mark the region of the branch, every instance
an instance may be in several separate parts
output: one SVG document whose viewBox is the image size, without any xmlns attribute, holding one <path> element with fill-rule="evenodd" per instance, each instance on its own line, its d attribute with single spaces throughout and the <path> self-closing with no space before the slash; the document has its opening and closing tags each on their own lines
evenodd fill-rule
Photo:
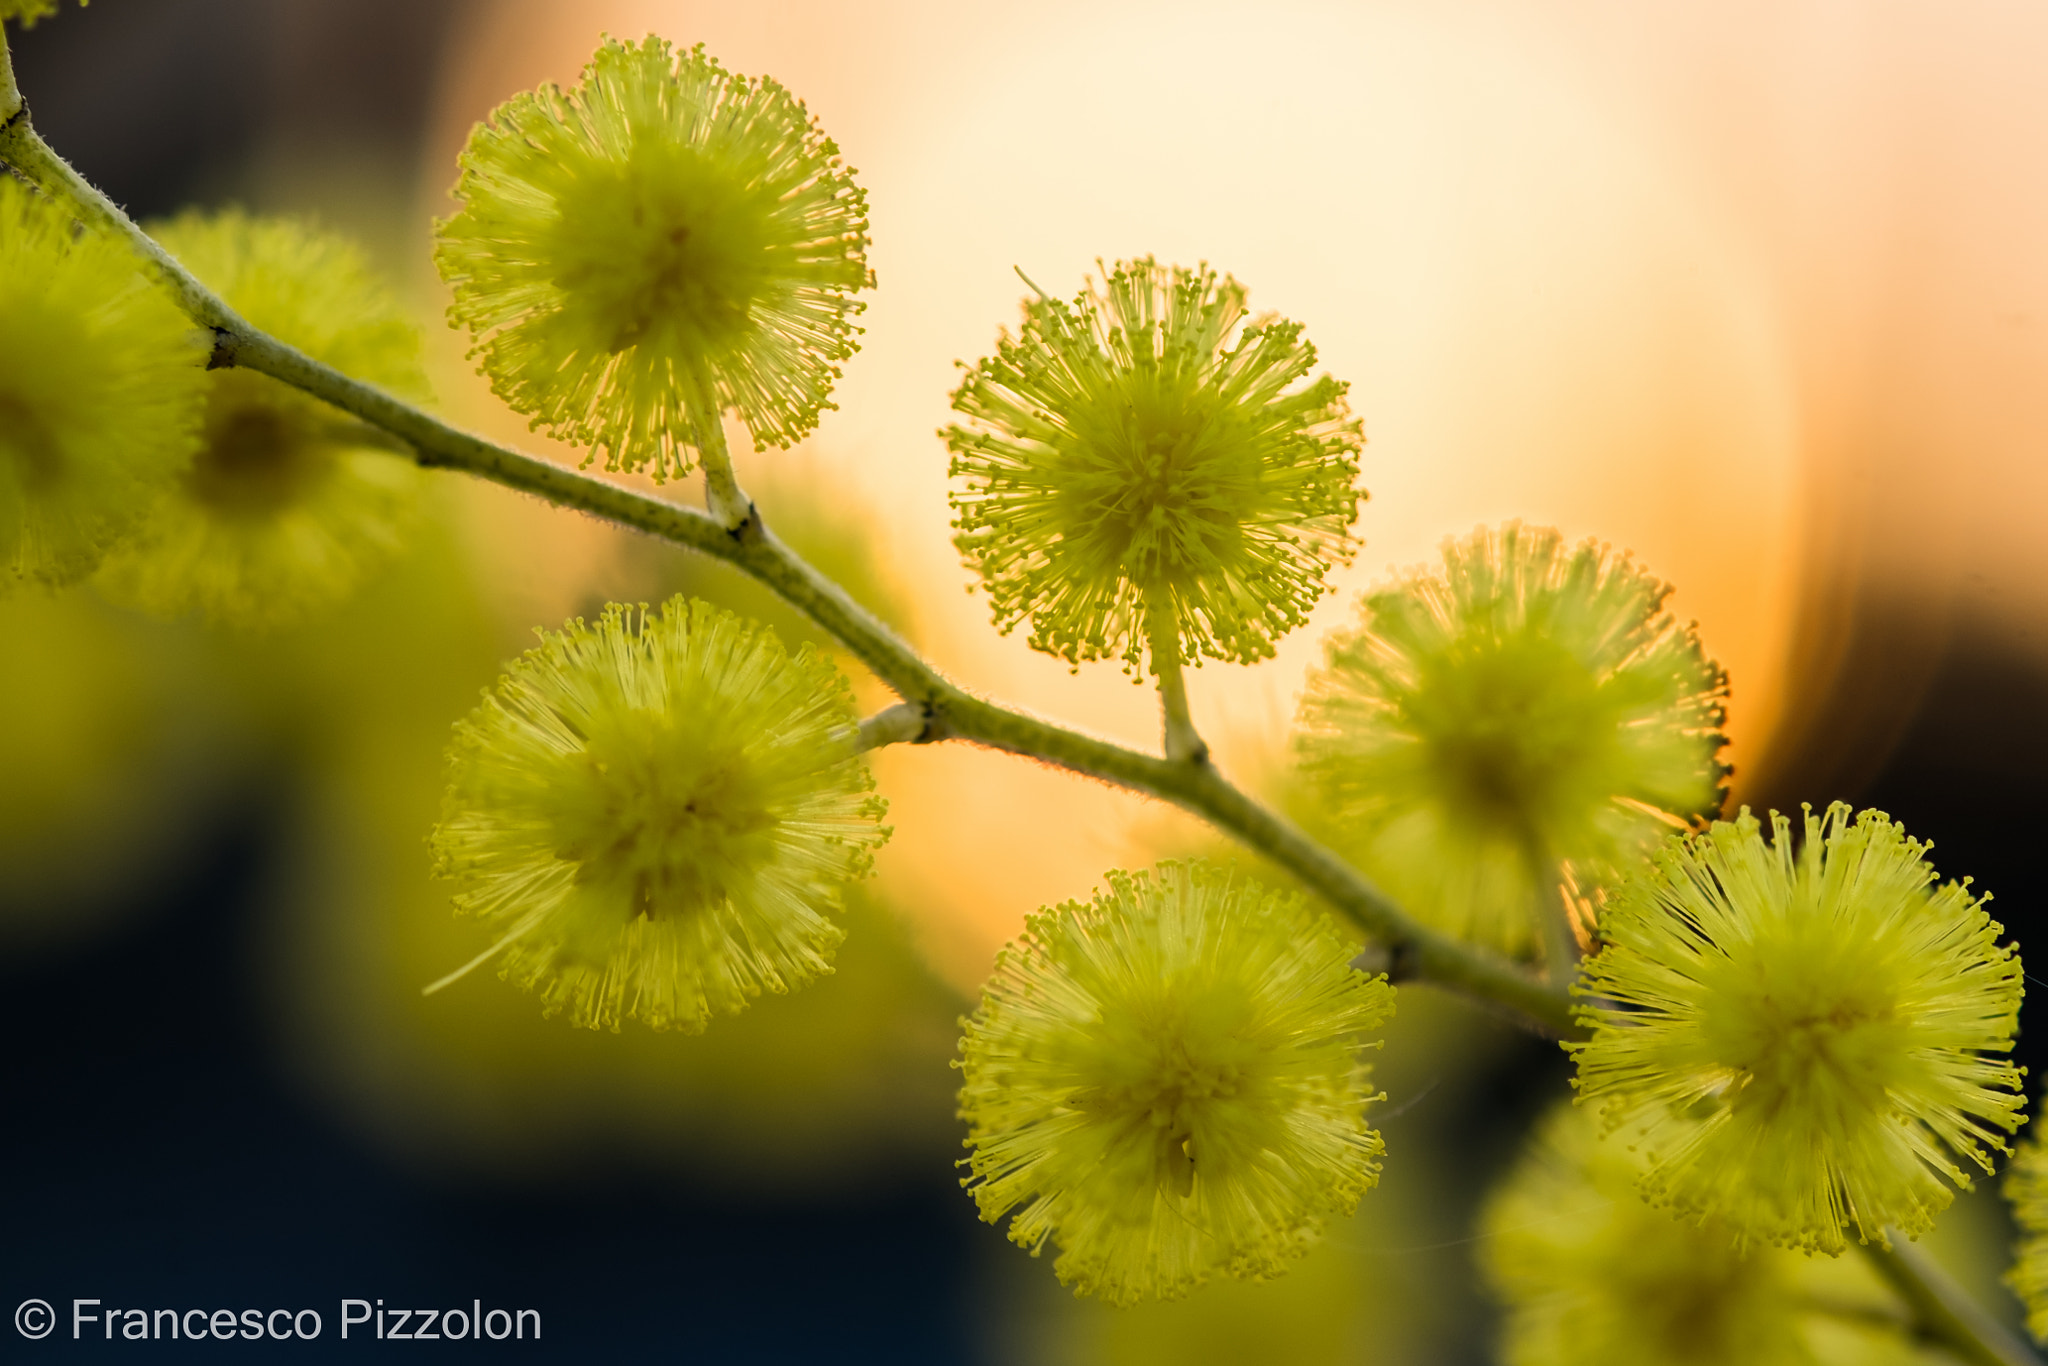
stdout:
<svg viewBox="0 0 2048 1366">
<path fill-rule="evenodd" d="M 87 224 L 126 239 L 187 315 L 216 334 L 213 367 L 245 367 L 292 385 L 403 440 L 422 466 L 456 469 L 720 558 L 758 580 L 832 636 L 924 717 L 923 739 L 957 738 L 1041 761 L 1171 803 L 1196 814 L 1297 878 L 1379 943 L 1391 978 L 1428 981 L 1510 1009 L 1550 1035 L 1583 1038 L 1565 991 L 1543 984 L 1506 960 L 1441 934 L 1413 919 L 1380 889 L 1276 812 L 1254 801 L 1209 766 L 1148 755 L 1047 722 L 970 694 L 947 679 L 889 628 L 752 518 L 729 530 L 719 519 L 543 460 L 457 429 L 250 326 L 48 147 L 24 117 L 0 134 L 0 157 L 71 202 Z"/>
<path fill-rule="evenodd" d="M 1906 1303 L 1913 1317 L 1915 1332 L 1924 1339 L 1941 1344 L 1961 1360 L 1980 1366 L 2042 1366 L 2041 1357 L 1971 1300 L 1925 1250 L 1893 1232 L 1889 1248 L 1871 1242 L 1861 1248 L 1878 1272 Z"/>
</svg>

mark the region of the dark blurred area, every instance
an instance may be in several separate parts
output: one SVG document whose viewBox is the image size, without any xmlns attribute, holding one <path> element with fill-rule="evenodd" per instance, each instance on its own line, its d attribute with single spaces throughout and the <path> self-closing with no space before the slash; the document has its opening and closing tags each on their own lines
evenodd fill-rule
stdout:
<svg viewBox="0 0 2048 1366">
<path fill-rule="evenodd" d="M 304 758 L 321 740 L 257 727 L 264 739 L 222 764 L 213 786 L 190 800 L 189 826 L 104 933 L 0 958 L 0 1016 L 9 1039 L 0 1080 L 9 1105 L 0 1156 L 14 1183 L 0 1225 L 0 1290 L 57 1304 L 61 1330 L 45 1343 L 7 1347 L 8 1360 L 132 1356 L 134 1345 L 67 1341 L 71 1297 L 99 1298 L 102 1307 L 318 1308 L 328 1321 L 321 1340 L 273 1350 L 308 1360 L 383 1347 L 339 1339 L 334 1307 L 345 1295 L 403 1305 L 537 1308 L 545 1340 L 489 1345 L 526 1360 L 959 1363 L 1082 1360 L 1081 1349 L 1035 1344 L 1027 1325 L 1062 1314 L 1047 1264 L 1028 1261 L 976 1220 L 955 1179 L 956 1132 L 924 1129 L 863 1165 L 859 1181 L 779 1185 L 734 1175 L 730 1165 L 665 1160 L 625 1124 L 578 1134 L 568 1161 L 424 1159 L 339 1116 L 332 1094 L 310 1084 L 279 995 L 275 894 L 319 805 Z M 140 218 L 233 201 L 326 212 L 373 236 L 401 218 L 415 243 L 416 160 L 448 36 L 470 6 L 460 0 L 100 0 L 8 39 L 39 130 L 82 171 Z M 1924 610 L 1860 596 L 1833 679 L 1807 710 L 1878 718 L 1774 763 L 1768 799 L 1878 805 L 1935 847 L 1936 866 L 1996 894 L 1994 913 L 2023 944 L 2039 919 L 2031 798 L 2048 757 L 2048 651 L 1996 612 L 1946 612 L 1932 638 Z M 1567 1063 L 1554 1046 L 1440 997 L 1408 1007 L 1397 1027 L 1461 1056 L 1452 1068 L 1390 1043 L 1379 1067 L 1393 1098 L 1389 1150 L 1424 1158 L 1412 1201 L 1435 1201 L 1426 1215 L 1398 1207 L 1342 1251 L 1347 1303 L 1409 1301 L 1412 1338 L 1346 1340 L 1342 1360 L 1486 1362 L 1491 1313 L 1469 1290 L 1462 1234 L 1493 1175 L 1514 1157 L 1530 1119 L 1563 1092 Z M 421 733 L 444 728 L 480 684 L 464 675 L 443 689 L 452 701 Z M 419 1088 L 459 1086 L 467 1040 Z M 401 689 L 410 647 L 391 640 L 377 663 Z M 587 1066 L 579 1037 L 550 1065 L 569 1075 Z M 173 1360 L 219 1348 L 159 1341 L 146 1350 Z M 2038 1076 L 2048 1048 L 2026 1035 L 2019 1054 Z M 1013 1277 L 1030 1278 L 1036 1300 L 1005 1299 Z M 965 1008 L 933 988 L 933 1019 Z M 1150 1359 L 1097 1343 L 1088 1359 Z M 464 988 L 511 995 L 482 972 Z M 933 1092 L 950 1088 L 940 1051 Z"/>
</svg>

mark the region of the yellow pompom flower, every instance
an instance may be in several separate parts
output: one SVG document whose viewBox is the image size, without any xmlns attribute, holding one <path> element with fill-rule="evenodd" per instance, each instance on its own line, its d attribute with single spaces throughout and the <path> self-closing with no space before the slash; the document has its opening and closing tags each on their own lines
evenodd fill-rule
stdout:
<svg viewBox="0 0 2048 1366">
<path fill-rule="evenodd" d="M 605 451 L 608 468 L 649 469 L 658 479 L 689 470 L 699 431 L 735 410 L 761 447 L 790 445 L 815 427 L 843 361 L 856 350 L 857 291 L 870 286 L 865 195 L 802 104 L 772 79 L 735 76 L 697 48 L 682 55 L 652 36 L 635 46 L 607 39 L 572 92 L 549 85 L 507 101 L 470 135 L 454 195 L 465 207 L 438 227 L 437 265 L 455 293 L 449 317 L 478 339 L 473 352 L 500 397 L 556 437 Z"/>
<path fill-rule="evenodd" d="M 1726 769 L 1718 763 L 1726 683 L 1695 637 L 1660 610 L 1670 588 L 1591 540 L 1569 549 L 1557 531 L 1509 524 L 1445 543 L 1441 570 L 1414 569 L 1364 597 L 1357 629 L 1334 636 L 1302 702 L 1297 750 L 1341 850 L 1421 917 L 1462 938 L 1513 953 L 1532 943 L 1542 886 L 1565 860 L 1582 883 L 1600 883 L 1633 864 L 1674 827 L 1719 813 Z"/>
<path fill-rule="evenodd" d="M 2028 1329 L 2037 1340 L 2048 1341 L 2048 1150 L 2037 1130 L 2019 1144 L 2004 1181 L 2004 1193 L 2010 1204 L 2013 1218 L 2021 1237 L 2015 1248 L 2015 1262 L 2004 1278 L 2026 1309 Z"/>
<path fill-rule="evenodd" d="M 60 586 L 89 574 L 113 543 L 133 530 L 160 491 L 185 467 L 195 447 L 206 341 L 162 294 L 144 282 L 126 248 L 99 235 L 83 234 L 62 210 L 0 170 L 0 589 L 22 579 Z"/>
<path fill-rule="evenodd" d="M 948 427 L 958 547 L 989 593 L 997 626 L 1006 632 L 1028 617 L 1031 646 L 1074 663 L 1113 657 L 1134 666 L 1147 651 L 1248 662 L 1272 656 L 1276 639 L 1301 624 L 1322 595 L 1326 569 L 1352 556 L 1361 429 L 1343 401 L 1347 386 L 1325 374 L 1303 385 L 1317 358 L 1298 324 L 1268 314 L 1249 318 L 1245 287 L 1208 269 L 1167 268 L 1147 258 L 1118 263 L 1070 304 L 1043 295 L 1025 301 L 1021 332 L 999 336 L 996 354 L 970 367 L 951 404 L 974 425 Z"/>
<path fill-rule="evenodd" d="M 1790 820 L 1774 814 L 1771 843 L 1750 813 L 1674 843 L 1608 900 L 1600 925 L 1601 949 L 1585 963 L 1579 992 L 1601 1003 L 1578 1009 L 1593 1038 L 1573 1045 L 1579 1093 L 1646 1156 L 1645 1196 L 1690 1218 L 1720 1220 L 1736 1238 L 1838 1255 L 1848 1232 L 1883 1243 L 1889 1228 L 1918 1237 L 1953 1198 L 1948 1182 L 1970 1184 L 1958 1157 L 1986 1170 L 2023 1118 L 2019 1071 L 2008 1061 L 2022 994 L 2022 964 L 1966 884 L 1935 885 L 1925 848 L 1880 813 L 1834 804 L 1822 818 L 1806 812 L 1803 842 L 1795 855 Z"/>
<path fill-rule="evenodd" d="M 137 543 L 110 557 L 97 583 L 110 598 L 165 618 L 198 614 L 212 621 L 252 627 L 280 625 L 341 600 L 400 548 L 418 501 L 420 475 L 414 463 L 374 429 L 266 375 L 230 368 L 209 373 L 202 442 L 187 476 L 161 498 Z M 300 222 L 228 213 L 189 213 L 156 229 L 159 242 L 255 326 L 352 376 L 415 400 L 425 395 L 418 329 L 351 242 Z"/>
<path fill-rule="evenodd" d="M 1168 863 L 1153 876 L 1115 872 L 1090 904 L 1071 902 L 1032 915 L 1023 936 L 1003 950 L 963 1039 L 961 1114 L 969 1123 L 969 1185 L 987 1223 L 1015 1210 L 1008 1236 L 1037 1255 L 1049 1239 L 1061 1250 L 1055 1267 L 1062 1281 L 1114 1304 L 1178 1297 L 1218 1273 L 1255 1280 L 1283 1272 L 1334 1214 L 1347 1214 L 1378 1178 L 1382 1142 L 1364 1115 L 1375 1095 L 1359 1056 L 1360 1036 L 1392 1015 L 1393 989 L 1348 965 L 1356 947 L 1297 896 L 1267 891 L 1199 864 Z"/>
<path fill-rule="evenodd" d="M 1636 1193 L 1642 1162 L 1617 1141 L 1600 1142 L 1592 1114 L 1566 1104 L 1548 1115 L 1523 1159 L 1489 1200 L 1480 1219 L 1478 1249 L 1485 1278 L 1505 1308 L 1500 1359 L 1508 1366 L 1798 1366 L 1914 1359 L 1906 1318 L 1869 1269 L 1853 1261 L 1814 1263 L 1787 1251 L 1756 1246 L 1743 1251 L 1727 1228 L 1712 1220 L 1695 1227 L 1645 1203 Z"/>
<path fill-rule="evenodd" d="M 433 839 L 439 874 L 461 880 L 456 907 L 502 927 L 501 940 L 482 959 L 504 951 L 503 976 L 542 995 L 546 1014 L 566 1013 L 576 1026 L 618 1029 L 622 1017 L 698 1033 L 713 1013 L 735 1013 L 763 991 L 781 993 L 826 974 L 842 932 L 831 919 L 844 885 L 865 875 L 887 833 L 869 772 L 854 750 L 857 726 L 849 684 L 828 659 L 805 647 L 792 657 L 771 630 L 701 601 L 677 597 L 658 611 L 609 606 L 593 628 L 578 619 L 514 662 L 457 730 L 449 754 L 450 785 Z"/>
</svg>

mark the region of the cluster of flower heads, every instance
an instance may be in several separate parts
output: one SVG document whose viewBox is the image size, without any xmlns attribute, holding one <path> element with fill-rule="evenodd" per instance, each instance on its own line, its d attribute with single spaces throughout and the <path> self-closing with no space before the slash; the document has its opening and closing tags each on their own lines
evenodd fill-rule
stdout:
<svg viewBox="0 0 2048 1366">
<path fill-rule="evenodd" d="M 2009 1060 L 2022 993 L 2021 963 L 1966 884 L 1935 885 L 1925 848 L 1880 813 L 1835 805 L 1819 818 L 1808 810 L 1796 852 L 1791 821 L 1774 814 L 1770 842 L 1749 812 L 1661 850 L 1653 871 L 1629 881 L 1605 903 L 1599 952 L 1587 961 L 1579 990 L 1596 1002 L 1579 1010 L 1593 1037 L 1573 1045 L 1580 1096 L 1644 1155 L 1643 1195 L 1689 1218 L 1717 1220 L 1740 1245 L 1767 1243 L 1838 1255 L 1851 1235 L 1884 1243 L 1890 1229 L 1918 1237 L 1969 1179 L 1962 1160 L 1987 1171 L 2023 1118 L 2020 1073 Z"/>
<path fill-rule="evenodd" d="M 698 600 L 677 597 L 656 612 L 611 605 L 593 627 L 577 619 L 514 662 L 457 730 L 448 757 L 450 785 L 433 842 L 441 875 L 461 880 L 456 906 L 499 927 L 504 977 L 542 994 L 547 1014 L 565 1013 L 577 1026 L 616 1028 L 628 1016 L 657 1027 L 701 1031 L 713 1013 L 735 1013 L 764 991 L 781 993 L 826 973 L 842 932 L 830 918 L 845 884 L 864 876 L 887 832 L 867 768 L 855 752 L 856 724 L 849 685 L 828 660 L 806 647 L 792 656 L 769 629 Z"/>
<path fill-rule="evenodd" d="M 865 196 L 803 105 L 773 80 L 735 76 L 697 48 L 681 54 L 652 35 L 637 45 L 606 41 L 571 92 L 548 85 L 502 104 L 471 136 L 455 193 L 464 208 L 439 226 L 436 263 L 455 293 L 449 317 L 478 339 L 472 353 L 504 401 L 561 439 L 605 452 L 609 468 L 650 469 L 657 478 L 688 471 L 701 433 L 735 410 L 761 446 L 790 444 L 814 428 L 843 362 L 856 348 L 857 291 L 870 286 Z"/>
<path fill-rule="evenodd" d="M 1355 948 L 1295 895 L 1274 893 L 1200 864 L 1165 863 L 1153 875 L 1113 873 L 1093 900 L 1042 910 L 1001 954 L 964 1038 L 962 1113 L 969 1123 L 969 1184 L 987 1222 L 1014 1211 L 1008 1235 L 1036 1255 L 1049 1239 L 1060 1251 L 1055 1270 L 1078 1291 L 1118 1304 L 1179 1296 L 1217 1274 L 1257 1279 L 1284 1271 L 1333 1215 L 1348 1214 L 1378 1178 L 1381 1141 L 1364 1116 L 1375 1095 L 1359 1053 L 1361 1037 L 1392 1015 L 1393 989 L 1348 965 Z"/>
<path fill-rule="evenodd" d="M 1321 596 L 1327 567 L 1352 555 L 1361 428 L 1344 404 L 1345 385 L 1326 375 L 1301 385 L 1317 359 L 1298 324 L 1270 316 L 1248 319 L 1245 287 L 1208 269 L 1168 268 L 1146 258 L 1118 263 L 1070 304 L 1044 296 L 1025 300 L 1022 330 L 972 367 L 951 401 L 974 425 L 948 427 L 959 550 L 980 575 L 1002 630 L 1029 619 L 1031 645 L 1071 662 L 1117 657 L 1134 666 L 1147 651 L 1248 662 L 1271 656 L 1276 638 L 1300 625 Z"/>
<path fill-rule="evenodd" d="M 166 298 L 143 279 L 126 247 L 97 235 L 78 233 L 68 213 L 0 171 L 0 586 L 20 579 L 58 587 L 90 574 L 113 542 L 133 533 L 148 507 L 186 468 L 196 444 L 207 343 Z"/>
<path fill-rule="evenodd" d="M 1857 1261 L 1812 1260 L 1777 1248 L 1740 1248 L 1726 1227 L 1711 1219 L 1697 1225 L 1681 1222 L 1636 1197 L 1641 1160 L 1618 1141 L 1601 1141 L 1592 1114 L 1565 1104 L 1543 1121 L 1526 1155 L 1488 1202 L 1480 1221 L 1478 1246 L 1485 1279 L 1506 1307 L 1501 1356 L 1507 1366 L 1811 1366 L 1837 1361 L 1876 1366 L 1922 1361 L 1902 1311 L 1868 1267 Z"/>
<path fill-rule="evenodd" d="M 1661 610 L 1670 588 L 1593 541 L 1567 548 L 1559 532 L 1509 524 L 1445 543 L 1441 570 L 1414 570 L 1363 598 L 1358 628 L 1333 637 L 1302 704 L 1298 742 L 1302 763 L 1344 852 L 1418 915 L 1469 941 L 1513 952 L 1530 944 L 1541 884 L 1566 860 L 1582 882 L 1606 882 L 1626 872 L 1674 828 L 1720 812 L 1726 770 L 1718 761 L 1727 684 L 1694 635 Z"/>
<path fill-rule="evenodd" d="M 167 618 L 190 614 L 242 626 L 280 623 L 341 599 L 399 548 L 417 502 L 418 471 L 372 429 L 283 383 L 252 372 L 225 368 L 207 375 L 202 439 L 184 476 L 159 498 L 138 539 L 114 552 L 100 573 L 99 587 L 115 600 Z M 301 223 L 229 212 L 213 215 L 189 213 L 157 229 L 158 241 L 244 318 L 317 360 L 410 399 L 425 396 L 418 330 L 350 242 Z"/>
</svg>

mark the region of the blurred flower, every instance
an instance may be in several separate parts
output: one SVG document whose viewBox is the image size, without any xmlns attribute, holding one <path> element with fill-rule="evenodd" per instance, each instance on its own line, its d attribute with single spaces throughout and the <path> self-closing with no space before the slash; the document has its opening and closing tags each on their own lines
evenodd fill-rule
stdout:
<svg viewBox="0 0 2048 1366">
<path fill-rule="evenodd" d="M 1382 1141 L 1363 1117 L 1372 1092 L 1357 1038 L 1393 1013 L 1393 989 L 1347 965 L 1355 947 L 1296 896 L 1266 891 L 1199 864 L 1163 863 L 1154 877 L 1113 871 L 1091 904 L 1069 902 L 1031 916 L 1024 935 L 1003 951 L 963 1040 L 961 1111 L 970 1124 L 970 1186 L 986 1222 L 1018 1208 L 1008 1235 L 1036 1255 L 1049 1238 L 1059 1246 L 1058 1275 L 1077 1290 L 1118 1304 L 1183 1295 L 1217 1273 L 1252 1279 L 1279 1274 L 1306 1249 L 1331 1214 L 1349 1213 L 1378 1177 Z"/>
<path fill-rule="evenodd" d="M 450 787 L 433 839 L 442 875 L 462 879 L 457 906 L 503 926 L 503 937 L 482 959 L 504 950 L 503 975 L 542 994 L 548 1014 L 566 1012 L 577 1026 L 618 1028 L 622 1016 L 695 1032 L 715 1013 L 735 1013 L 763 991 L 784 992 L 826 973 L 842 931 L 825 914 L 838 906 L 841 886 L 864 875 L 886 832 L 867 768 L 853 751 L 855 721 L 848 684 L 828 660 L 806 649 L 791 657 L 771 631 L 702 602 L 676 598 L 657 612 L 609 606 L 593 629 L 577 619 L 516 661 L 458 729 L 449 753 Z"/>
<path fill-rule="evenodd" d="M 1659 611 L 1669 588 L 1591 540 L 1567 551 L 1558 532 L 1509 524 L 1445 543 L 1442 571 L 1415 570 L 1364 597 L 1356 630 L 1334 636 L 1303 700 L 1297 746 L 1306 773 L 1324 799 L 1324 821 L 1342 849 L 1420 916 L 1466 939 L 1513 952 L 1531 943 L 1540 885 L 1566 859 L 1581 884 L 1628 869 L 1661 834 L 1721 808 L 1724 680 L 1693 634 Z"/>
<path fill-rule="evenodd" d="M 1872 1363 L 1915 1359 L 1906 1317 L 1868 1269 L 1854 1263 L 1814 1263 L 1774 1248 L 1739 1249 L 1729 1228 L 1713 1220 L 1692 1226 L 1648 1205 L 1635 1193 L 1641 1163 L 1618 1143 L 1600 1143 L 1592 1115 L 1578 1107 L 1563 1104 L 1547 1117 L 1525 1157 L 1488 1202 L 1479 1225 L 1484 1276 L 1506 1306 L 1501 1357 L 1510 1366 L 1816 1366 L 1819 1362 Z"/>
<path fill-rule="evenodd" d="M 1770 845 L 1748 812 L 1662 850 L 1653 869 L 1624 884 L 1605 907 L 1601 950 L 1586 962 L 1580 991 L 1604 1003 L 1579 1008 L 1592 1040 L 1567 1046 L 1578 1060 L 1577 1088 L 1646 1153 L 1645 1197 L 1693 1219 L 1718 1219 L 1739 1243 L 1769 1242 L 1838 1255 L 1851 1223 L 1862 1241 L 1923 1233 L 1954 1197 L 1937 1173 L 1962 1186 L 1969 1180 L 1951 1153 L 1991 1170 L 1990 1155 L 2023 1120 L 2019 1073 L 2008 1060 L 2022 993 L 2022 965 L 1978 900 L 1955 882 L 1935 887 L 1924 849 L 1883 815 L 1836 804 L 1821 819 L 1807 811 L 1803 844 L 1795 857 L 1789 820 L 1774 813 Z"/>
<path fill-rule="evenodd" d="M 420 477 L 412 460 L 374 429 L 268 376 L 231 368 L 208 374 L 203 440 L 188 476 L 159 499 L 139 542 L 110 557 L 97 582 L 113 600 L 168 618 L 197 612 L 210 620 L 244 626 L 270 626 L 296 619 L 345 597 L 398 548 L 415 512 Z M 418 330 L 350 242 L 296 221 L 191 212 L 155 230 L 163 245 L 252 324 L 351 376 L 410 398 L 425 396 Z"/>
<path fill-rule="evenodd" d="M 842 362 L 856 350 L 853 292 L 868 287 L 866 198 L 803 105 L 772 79 L 734 76 L 697 48 L 681 55 L 652 35 L 637 46 L 607 40 L 591 60 L 580 86 L 566 94 L 552 85 L 512 98 L 471 134 L 455 195 L 465 207 L 439 227 L 436 264 L 455 292 L 450 317 L 477 337 L 473 351 L 500 398 L 560 439 L 605 450 L 608 468 L 650 469 L 657 479 L 689 470 L 698 434 L 731 408 L 746 422 L 759 447 L 790 445 L 815 427 Z"/>
<path fill-rule="evenodd" d="M 1343 402 L 1347 386 L 1326 375 L 1290 391 L 1316 364 L 1300 325 L 1266 314 L 1248 321 L 1245 287 L 1210 270 L 1161 267 L 1150 257 L 1116 264 L 1101 287 L 1090 284 L 1071 305 L 1043 295 L 1025 301 L 1021 334 L 1001 334 L 996 354 L 973 365 L 951 402 L 977 425 L 943 431 L 954 458 L 957 546 L 982 577 L 1000 630 L 1030 618 L 1032 647 L 1074 662 L 1115 657 L 1134 665 L 1147 647 L 1178 649 L 1181 659 L 1255 660 L 1272 656 L 1276 638 L 1300 625 L 1321 595 L 1326 568 L 1351 556 L 1361 430 Z"/>
<path fill-rule="evenodd" d="M 24 578 L 55 585 L 89 574 L 114 540 L 131 532 L 155 496 L 187 462 L 193 450 L 205 351 L 200 334 L 161 293 L 144 283 L 127 248 L 94 233 L 80 234 L 61 208 L 0 171 L 0 588 Z"/>
<path fill-rule="evenodd" d="M 2037 1340 L 2048 1341 L 2048 1153 L 2037 1131 L 2019 1144 L 2005 1179 L 2004 1190 L 2021 1237 L 2014 1249 L 2015 1261 L 2004 1279 L 2026 1308 L 2028 1329 Z"/>
<path fill-rule="evenodd" d="M 0 23 L 11 19 L 20 21 L 22 28 L 33 28 L 38 21 L 56 13 L 59 0 L 0 0 Z M 81 5 L 89 4 L 91 0 L 80 0 Z"/>
</svg>

